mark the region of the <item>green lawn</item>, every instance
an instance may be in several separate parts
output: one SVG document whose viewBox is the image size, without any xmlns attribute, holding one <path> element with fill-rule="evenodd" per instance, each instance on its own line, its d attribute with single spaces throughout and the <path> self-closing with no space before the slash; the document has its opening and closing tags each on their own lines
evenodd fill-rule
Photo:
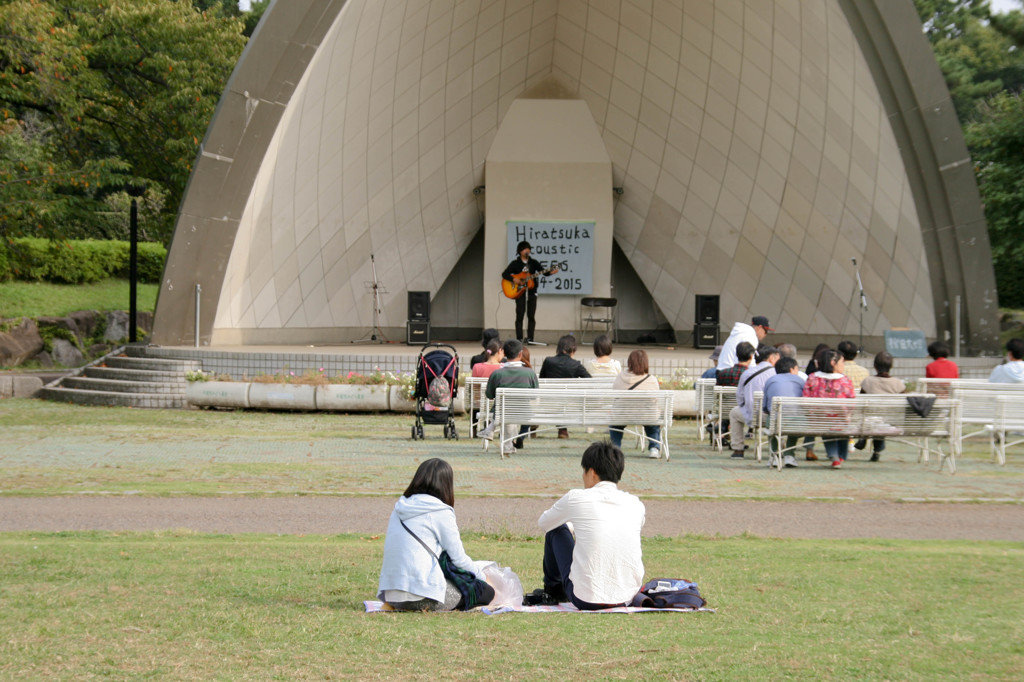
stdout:
<svg viewBox="0 0 1024 682">
<path fill-rule="evenodd" d="M 1024 588 L 1020 580 L 1024 546 L 1008 543 L 881 541 L 816 541 L 695 537 L 644 539 L 647 577 L 687 577 L 697 581 L 716 614 L 364 614 L 361 601 L 375 597 L 383 536 L 213 536 L 182 533 L 17 533 L 0 535 L 0 677 L 11 679 L 151 678 L 192 679 L 701 679 L 1018 679 L 1024 664 Z M 540 585 L 541 540 L 535 538 L 466 536 L 469 555 L 513 566 L 529 590 Z"/>
<path fill-rule="evenodd" d="M 130 286 L 127 280 L 109 279 L 97 283 L 74 285 L 13 281 L 0 283 L 0 318 L 54 316 L 60 317 L 79 310 L 128 310 L 130 306 Z M 138 284 L 137 310 L 153 312 L 155 306 L 158 284 Z"/>
</svg>

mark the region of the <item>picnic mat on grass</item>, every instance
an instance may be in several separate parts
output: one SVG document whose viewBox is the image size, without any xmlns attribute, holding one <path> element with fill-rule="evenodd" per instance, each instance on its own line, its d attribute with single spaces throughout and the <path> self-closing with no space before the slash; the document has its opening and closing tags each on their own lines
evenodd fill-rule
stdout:
<svg viewBox="0 0 1024 682">
<path fill-rule="evenodd" d="M 492 607 L 480 607 L 479 610 L 488 615 L 495 615 L 512 612 L 527 613 L 594 613 L 598 614 L 621 613 L 627 614 L 645 612 L 675 612 L 679 613 L 708 612 L 714 613 L 716 610 L 705 607 L 697 609 L 667 608 L 618 607 L 593 611 L 581 611 L 569 602 L 557 605 L 537 606 L 511 606 L 507 605 Z M 367 600 L 363 602 L 367 613 L 394 612 L 394 610 L 387 607 L 380 601 Z"/>
</svg>

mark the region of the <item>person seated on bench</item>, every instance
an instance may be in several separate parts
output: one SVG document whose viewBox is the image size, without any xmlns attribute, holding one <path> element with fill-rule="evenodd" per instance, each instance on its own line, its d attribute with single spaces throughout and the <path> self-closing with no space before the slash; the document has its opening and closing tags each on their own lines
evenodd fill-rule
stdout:
<svg viewBox="0 0 1024 682">
<path fill-rule="evenodd" d="M 522 362 L 523 344 L 515 339 L 508 339 L 503 346 L 503 350 L 506 361 L 503 367 L 490 375 L 485 391 L 486 398 L 495 401 L 497 388 L 539 388 L 539 383 L 536 374 Z M 516 450 L 512 439 L 519 435 L 519 425 L 505 424 L 502 436 L 502 455 L 512 455 Z M 492 417 L 490 424 L 478 435 L 482 438 L 490 440 L 493 436 L 497 423 Z"/>
<path fill-rule="evenodd" d="M 869 376 L 868 369 L 857 364 L 856 359 L 860 351 L 857 345 L 853 341 L 845 340 L 838 344 L 837 349 L 843 356 L 844 360 L 844 374 L 849 377 L 853 385 L 855 392 L 859 392 L 863 380 Z"/>
<path fill-rule="evenodd" d="M 645 350 L 637 349 L 631 352 L 627 360 L 627 369 L 619 373 L 612 386 L 612 390 L 632 390 L 655 391 L 660 389 L 658 379 L 649 373 L 649 361 Z M 661 425 L 643 425 L 649 445 L 648 457 L 654 459 L 660 459 Z M 609 436 L 612 444 L 617 448 L 621 448 L 623 433 L 626 425 L 609 426 Z"/>
<path fill-rule="evenodd" d="M 596 610 L 629 604 L 643 584 L 644 572 L 641 547 L 641 530 L 645 522 L 645 506 L 637 497 L 619 489 L 617 485 L 624 470 L 624 458 L 620 449 L 606 441 L 592 443 L 583 454 L 581 461 L 584 489 L 572 489 L 539 517 L 538 525 L 545 534 L 543 565 L 544 588 L 527 597 L 526 602 L 551 604 L 569 601 L 582 610 Z"/>
<path fill-rule="evenodd" d="M 948 344 L 942 341 L 935 341 L 927 347 L 927 353 L 934 360 L 926 366 L 926 378 L 937 378 L 956 379 L 960 377 L 958 365 L 948 358 L 950 351 Z"/>
<path fill-rule="evenodd" d="M 472 377 L 477 378 L 488 378 L 492 374 L 503 366 L 504 356 L 502 345 L 499 339 L 494 339 L 488 345 L 485 351 L 487 357 L 486 361 L 476 363 L 472 368 Z"/>
<path fill-rule="evenodd" d="M 742 374 L 737 385 L 736 401 L 737 405 L 730 410 L 729 418 L 730 428 L 730 441 L 733 452 L 730 457 L 739 459 L 743 458 L 745 449 L 744 438 L 749 426 L 754 423 L 753 405 L 755 391 L 763 391 L 764 385 L 775 373 L 774 367 L 780 356 L 778 349 L 772 346 L 763 346 L 757 352 L 758 364 L 750 367 Z"/>
<path fill-rule="evenodd" d="M 829 349 L 821 352 L 817 359 L 820 369 L 811 374 L 805 383 L 803 396 L 811 398 L 856 398 L 851 379 L 843 374 L 844 358 L 838 351 Z M 832 468 L 839 469 L 847 457 L 849 439 L 843 436 L 838 438 L 823 438 L 827 455 L 832 462 Z M 839 413 L 828 416 L 841 417 Z"/>
<path fill-rule="evenodd" d="M 451 611 L 459 606 L 462 596 L 455 584 L 447 580 L 436 557 L 446 550 L 453 565 L 476 574 L 473 562 L 464 550 L 454 511 L 453 469 L 443 459 L 433 458 L 421 463 L 408 487 L 396 503 L 388 523 L 378 590 L 378 598 L 399 611 Z M 481 595 L 480 605 L 489 604 L 496 594 L 488 584 Z M 477 579 L 484 580 L 483 574 L 477 574 Z"/>
<path fill-rule="evenodd" d="M 716 378 L 716 386 L 737 386 L 740 378 L 750 365 L 754 357 L 756 350 L 755 346 L 744 341 L 739 343 L 736 347 L 735 351 L 737 362 L 733 365 L 725 369 L 718 370 Z"/>
<path fill-rule="evenodd" d="M 877 375 L 865 378 L 861 384 L 861 394 L 900 394 L 906 392 L 907 387 L 903 380 L 889 376 L 893 365 L 893 356 L 887 352 L 883 351 L 874 356 L 874 367 Z M 872 438 L 873 451 L 870 461 L 875 462 L 879 461 L 881 452 L 885 450 L 885 438 Z M 857 450 L 863 450 L 866 446 L 867 438 L 859 438 L 853 447 Z"/>
<path fill-rule="evenodd" d="M 571 334 L 560 337 L 556 349 L 556 355 L 544 358 L 539 374 L 540 378 L 556 378 L 560 379 L 577 378 L 590 378 L 591 374 L 574 356 L 577 349 L 577 341 Z M 569 437 L 567 428 L 559 428 L 558 437 L 564 439 Z"/>
<path fill-rule="evenodd" d="M 597 337 L 593 343 L 593 351 L 595 357 L 588 359 L 585 365 L 591 376 L 597 376 L 604 375 L 617 376 L 622 370 L 621 364 L 618 360 L 611 357 L 613 350 L 613 346 L 611 340 L 605 333 Z"/>
<path fill-rule="evenodd" d="M 799 369 L 796 358 L 785 356 L 779 358 L 774 367 L 775 373 L 765 382 L 762 408 L 767 416 L 766 423 L 770 423 L 770 417 L 772 401 L 775 397 L 783 396 L 794 397 L 802 397 L 805 379 L 800 376 Z M 771 439 L 771 448 L 774 462 L 783 448 L 788 454 L 783 455 L 783 463 L 786 468 L 796 468 L 797 464 L 793 451 L 799 440 L 799 436 L 787 436 L 784 448 L 780 446 L 778 437 L 773 435 Z"/>
<path fill-rule="evenodd" d="M 1006 362 L 994 368 L 988 381 L 995 383 L 1024 383 L 1024 340 L 1015 338 L 1008 341 L 1006 345 L 1007 353 Z"/>
</svg>

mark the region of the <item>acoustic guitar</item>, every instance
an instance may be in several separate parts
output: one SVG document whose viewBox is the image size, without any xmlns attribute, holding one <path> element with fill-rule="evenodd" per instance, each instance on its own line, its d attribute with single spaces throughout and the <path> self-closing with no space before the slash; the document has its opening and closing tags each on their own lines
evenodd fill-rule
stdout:
<svg viewBox="0 0 1024 682">
<path fill-rule="evenodd" d="M 554 268 L 548 272 L 532 274 L 526 272 L 514 275 L 512 283 L 504 278 L 501 281 L 503 293 L 507 298 L 514 299 L 518 299 L 527 292 L 525 291 L 536 288 L 536 279 L 542 275 L 550 275 L 559 272 L 558 268 Z"/>
</svg>

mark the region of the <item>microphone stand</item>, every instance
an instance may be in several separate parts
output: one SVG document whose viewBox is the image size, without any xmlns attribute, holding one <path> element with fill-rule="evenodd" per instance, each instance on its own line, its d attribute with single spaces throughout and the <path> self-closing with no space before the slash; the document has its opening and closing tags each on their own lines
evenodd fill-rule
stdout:
<svg viewBox="0 0 1024 682">
<path fill-rule="evenodd" d="M 863 352 L 863 323 L 864 313 L 867 309 L 867 301 L 861 278 L 861 275 L 855 258 L 850 258 L 855 268 L 856 277 L 859 290 L 860 300 L 859 330 L 860 332 L 859 349 Z"/>
<path fill-rule="evenodd" d="M 389 343 L 380 326 L 380 315 L 382 311 L 381 294 L 388 293 L 384 285 L 378 280 L 375 265 L 374 255 L 370 254 L 371 263 L 372 281 L 368 282 L 364 282 L 365 287 L 372 292 L 373 300 L 373 309 L 372 314 L 373 326 L 369 338 L 364 338 L 351 342 L 354 343 L 363 343 L 367 341 L 371 341 L 375 343 Z"/>
</svg>

